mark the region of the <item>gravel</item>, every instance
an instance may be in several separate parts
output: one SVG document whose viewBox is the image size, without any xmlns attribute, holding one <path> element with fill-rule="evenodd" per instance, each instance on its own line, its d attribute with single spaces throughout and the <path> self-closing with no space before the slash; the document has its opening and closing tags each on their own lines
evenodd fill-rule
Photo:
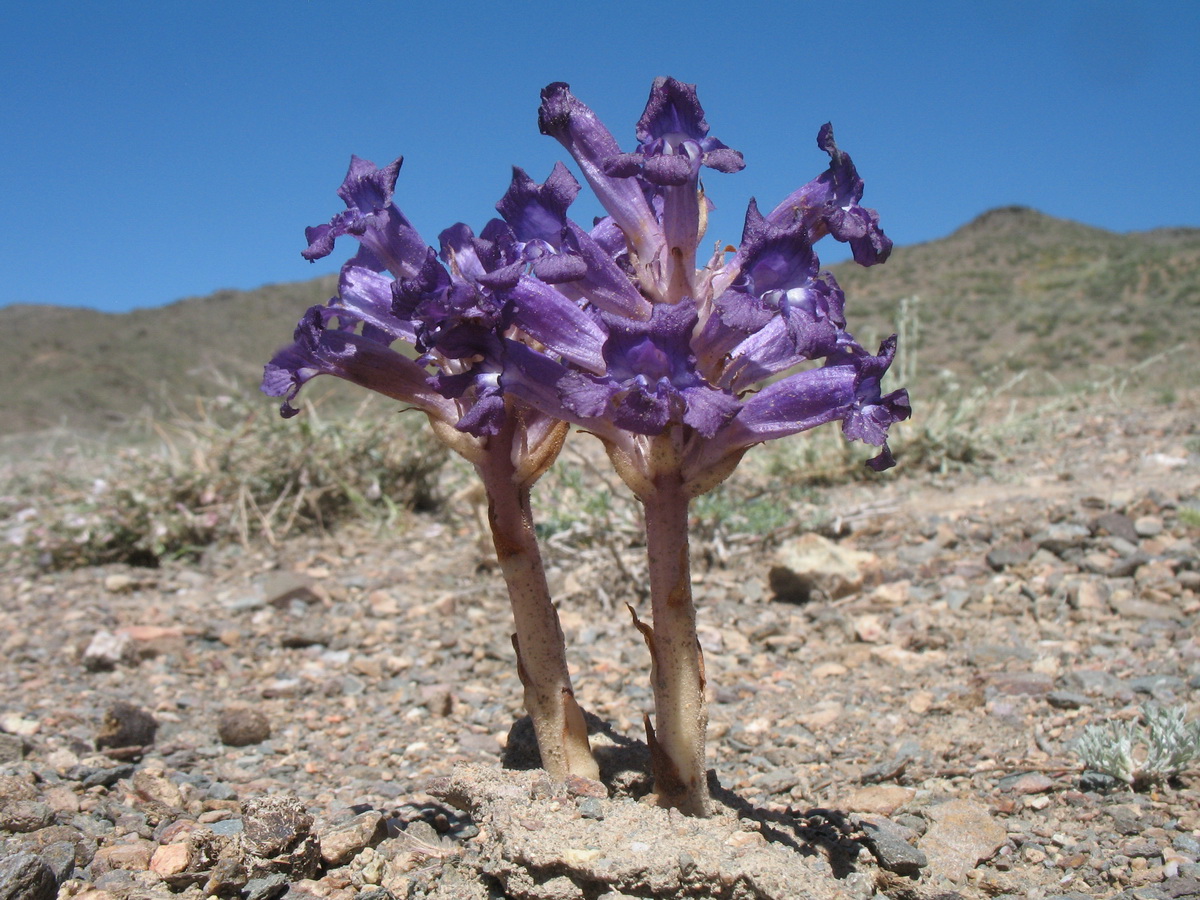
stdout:
<svg viewBox="0 0 1200 900">
<path fill-rule="evenodd" d="M 642 715 L 651 711 L 646 650 L 618 602 L 641 606 L 638 546 L 547 542 L 548 573 L 563 616 L 577 695 L 587 709 L 606 784 L 555 786 L 538 776 L 522 712 L 501 581 L 483 539 L 459 518 L 414 517 L 399 534 L 347 530 L 282 545 L 213 546 L 199 563 L 8 573 L 1 584 L 0 898 L 75 897 L 81 900 L 158 900 L 208 897 L 385 900 L 389 898 L 872 897 L 1180 898 L 1200 895 L 1200 790 L 1194 769 L 1143 794 L 1082 768 L 1071 747 L 1086 725 L 1136 717 L 1150 703 L 1200 708 L 1200 532 L 1177 512 L 1198 502 L 1200 464 L 1182 448 L 1198 419 L 1132 407 L 1108 417 L 1088 412 L 967 472 L 889 477 L 825 490 L 825 502 L 852 524 L 824 536 L 843 568 L 836 584 L 807 568 L 784 603 L 771 593 L 789 536 L 692 547 L 710 701 L 709 762 L 718 786 L 714 818 L 689 821 L 649 805 Z M 1190 461 L 1167 470 L 1153 454 Z"/>
</svg>

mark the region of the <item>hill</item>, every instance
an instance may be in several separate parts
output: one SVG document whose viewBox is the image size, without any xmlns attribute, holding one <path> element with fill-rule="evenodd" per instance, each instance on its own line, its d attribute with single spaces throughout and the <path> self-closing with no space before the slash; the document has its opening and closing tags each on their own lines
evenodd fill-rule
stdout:
<svg viewBox="0 0 1200 900">
<path fill-rule="evenodd" d="M 1119 234 L 1048 216 L 1027 207 L 1007 207 L 988 211 L 944 239 L 896 249 L 887 264 L 866 269 L 847 264 L 833 269 L 848 296 L 847 315 L 852 323 L 866 319 L 869 327 L 891 330 L 899 297 L 920 297 L 919 371 L 927 374 L 945 368 L 968 380 L 1000 371 L 1033 370 L 1067 386 L 1110 373 L 1116 368 L 1135 366 L 1182 344 L 1196 344 L 1200 328 L 1200 228 L 1177 228 Z M 1157 376 L 1165 382 L 1177 377 L 1181 363 L 1196 364 L 1195 348 L 1162 362 Z"/>
<path fill-rule="evenodd" d="M 864 270 L 849 263 L 832 267 L 848 296 L 848 317 L 858 337 L 868 343 L 895 330 L 900 298 L 919 296 L 919 330 L 906 321 L 907 352 L 916 352 L 916 379 L 946 370 L 968 382 L 1024 369 L 1045 373 L 1055 383 L 1075 383 L 1139 363 L 1200 334 L 1200 229 L 1178 228 L 1122 235 L 1047 216 L 1026 207 L 992 209 L 943 239 L 896 249 L 887 264 Z M 254 291 L 226 291 L 120 315 L 46 306 L 12 306 L 0 310 L 0 352 L 7 363 L 0 403 L 0 433 L 11 434 L 56 426 L 90 429 L 119 423 L 134 414 L 229 389 L 230 382 L 253 387 L 271 353 L 289 339 L 294 324 L 307 306 L 325 301 L 334 291 L 333 275 L 311 281 L 272 285 Z M 1180 384 L 1181 365 L 1195 365 L 1196 352 L 1173 355 L 1154 376 Z"/>
<path fill-rule="evenodd" d="M 89 429 L 118 424 L 132 415 L 229 388 L 230 383 L 253 384 L 260 378 L 263 364 L 278 347 L 287 342 L 296 321 L 309 306 L 326 301 L 335 290 L 335 275 L 302 282 L 273 285 L 250 291 L 222 290 L 206 297 L 188 298 L 163 307 L 116 314 L 62 307 L 18 305 L 0 309 L 0 353 L 8 361 L 0 403 L 0 433 L 13 433 L 57 426 Z"/>
</svg>

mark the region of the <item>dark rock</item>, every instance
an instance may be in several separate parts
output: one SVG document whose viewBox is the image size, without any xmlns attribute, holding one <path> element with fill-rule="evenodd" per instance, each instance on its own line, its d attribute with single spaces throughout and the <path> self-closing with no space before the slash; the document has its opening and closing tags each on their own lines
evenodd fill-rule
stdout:
<svg viewBox="0 0 1200 900">
<path fill-rule="evenodd" d="M 41 860 L 52 872 L 56 884 L 60 885 L 71 877 L 75 869 L 76 863 L 76 844 L 69 841 L 60 841 L 49 845 L 40 854 Z"/>
<path fill-rule="evenodd" d="M 1032 539 L 1039 547 L 1057 555 L 1061 556 L 1065 551 L 1082 547 L 1090 534 L 1089 529 L 1081 525 L 1066 523 L 1054 523 L 1045 530 L 1035 535 Z"/>
<path fill-rule="evenodd" d="M 1160 890 L 1171 900 L 1192 900 L 1192 898 L 1200 897 L 1200 878 L 1193 876 L 1182 876 L 1165 879 L 1160 886 Z"/>
<path fill-rule="evenodd" d="M 1119 834 L 1128 836 L 1140 834 L 1147 824 L 1130 807 L 1122 805 L 1110 806 L 1105 810 L 1112 822 L 1112 829 Z"/>
<path fill-rule="evenodd" d="M 1160 699 L 1169 699 L 1184 689 L 1185 683 L 1181 678 L 1169 675 L 1150 675 L 1129 679 L 1127 686 L 1137 693 L 1149 694 Z"/>
<path fill-rule="evenodd" d="M 271 733 L 270 723 L 265 714 L 258 709 L 241 706 L 231 706 L 221 710 L 218 721 L 217 729 L 220 740 L 227 746 L 240 747 L 258 744 L 268 739 Z"/>
<path fill-rule="evenodd" d="M 901 777 L 908 766 L 917 756 L 920 751 L 919 745 L 910 741 L 902 745 L 898 751 L 890 758 L 883 759 L 866 769 L 860 777 L 860 783 L 869 784 L 896 780 Z"/>
<path fill-rule="evenodd" d="M 96 850 L 96 842 L 77 828 L 67 825 L 53 825 L 29 834 L 25 841 L 26 848 L 42 855 L 46 854 L 52 846 L 62 843 L 69 844 L 74 850 L 74 865 L 79 869 L 90 864 Z"/>
<path fill-rule="evenodd" d="M 1120 852 L 1129 857 L 1151 858 L 1161 855 L 1162 848 L 1159 842 L 1151 839 L 1138 837 L 1124 843 L 1120 848 Z"/>
<path fill-rule="evenodd" d="M 150 712 L 134 705 L 119 700 L 106 711 L 95 743 L 98 750 L 109 748 L 126 748 L 147 747 L 154 743 L 158 722 Z"/>
<path fill-rule="evenodd" d="M 1090 701 L 1088 697 L 1082 694 L 1070 691 L 1060 690 L 1056 690 L 1050 692 L 1046 697 L 1048 703 L 1052 706 L 1059 709 L 1078 709 L 1084 706 L 1090 705 Z"/>
<path fill-rule="evenodd" d="M 329 644 L 329 637 L 315 627 L 286 631 L 279 636 L 280 647 L 291 649 L 301 649 L 312 646 Z"/>
<path fill-rule="evenodd" d="M 50 826 L 54 820 L 53 810 L 45 803 L 33 800 L 16 800 L 0 805 L 0 829 L 14 833 L 28 833 Z"/>
<path fill-rule="evenodd" d="M 135 766 L 131 764 L 123 764 L 112 767 L 98 768 L 87 766 L 77 766 L 68 771 L 67 775 L 73 780 L 79 781 L 84 788 L 103 787 L 111 787 L 121 779 L 131 777 L 135 770 Z"/>
<path fill-rule="evenodd" d="M 782 794 L 788 792 L 800 782 L 796 773 L 792 769 L 781 768 L 766 773 L 753 779 L 755 785 L 769 794 Z"/>
<path fill-rule="evenodd" d="M 21 852 L 0 860 L 0 900 L 55 900 L 58 892 L 58 886 L 51 870 L 33 853 Z"/>
<path fill-rule="evenodd" d="M 285 894 L 288 890 L 290 883 L 287 876 L 277 873 L 265 877 L 253 879 L 247 882 L 242 892 L 245 900 L 275 900 Z"/>
<path fill-rule="evenodd" d="M 908 830 L 881 816 L 860 817 L 859 822 L 864 834 L 864 842 L 877 860 L 881 868 L 898 874 L 915 876 L 928 864 L 925 854 L 906 840 Z"/>
<path fill-rule="evenodd" d="M 1121 538 L 1134 543 L 1138 542 L 1138 537 L 1133 520 L 1122 514 L 1114 512 L 1109 512 L 1099 516 L 1092 521 L 1091 528 L 1094 535 L 1110 535 Z"/>
<path fill-rule="evenodd" d="M 0 766 L 19 762 L 24 758 L 25 748 L 23 739 L 17 735 L 0 733 Z"/>
<path fill-rule="evenodd" d="M 248 881 L 245 868 L 240 859 L 235 856 L 224 856 L 219 858 L 208 874 L 203 890 L 206 895 L 225 897 L 240 896 L 241 889 L 247 885 Z"/>
<path fill-rule="evenodd" d="M 1086 792 L 1107 793 L 1124 786 L 1125 783 L 1110 775 L 1089 770 L 1082 773 L 1078 783 L 1080 791 Z"/>
<path fill-rule="evenodd" d="M 596 820 L 600 820 L 604 818 L 604 810 L 603 805 L 597 798 L 584 798 L 579 802 L 578 807 L 581 817 Z"/>
<path fill-rule="evenodd" d="M 1022 541 L 1013 544 L 1003 545 L 992 549 L 986 556 L 987 563 L 994 570 L 999 571 L 1011 566 L 1017 565 L 1027 562 L 1036 553 L 1038 546 L 1032 541 Z"/>
<path fill-rule="evenodd" d="M 1134 575 L 1139 568 L 1149 562 L 1149 557 L 1139 551 L 1116 560 L 1109 568 L 1106 575 L 1115 578 L 1130 577 Z"/>
</svg>

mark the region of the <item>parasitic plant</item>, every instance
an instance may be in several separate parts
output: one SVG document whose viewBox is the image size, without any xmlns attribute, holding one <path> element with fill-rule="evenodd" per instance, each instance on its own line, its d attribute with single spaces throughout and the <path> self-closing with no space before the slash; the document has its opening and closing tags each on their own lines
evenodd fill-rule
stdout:
<svg viewBox="0 0 1200 900">
<path fill-rule="evenodd" d="M 563 82 L 542 91 L 539 128 L 565 146 L 607 213 L 588 231 L 566 215 L 581 186 L 560 162 L 540 185 L 518 167 L 493 219 L 478 236 L 462 223 L 441 233 L 439 254 L 427 247 L 391 200 L 400 160 L 381 170 L 356 157 L 340 191 L 348 210 L 309 232 L 308 258 L 327 255 L 340 235 L 358 237 L 361 250 L 343 268 L 338 298 L 308 312 L 293 343 L 268 364 L 263 390 L 284 398 L 284 415 L 302 384 L 319 373 L 343 377 L 425 411 L 441 439 L 472 462 L 488 487 L 494 541 L 513 603 L 518 664 L 544 764 L 552 776 L 596 775 L 581 714 L 572 696 L 557 617 L 545 585 L 529 510 L 529 488 L 554 459 L 571 424 L 595 435 L 644 509 L 651 602 L 649 623 L 629 609 L 650 650 L 656 720 L 645 720 L 659 802 L 693 815 L 707 814 L 705 674 L 691 593 L 688 530 L 689 503 L 730 476 L 750 446 L 838 420 L 845 436 L 882 448 L 868 464 L 877 470 L 891 466 L 888 427 L 910 415 L 906 391 L 881 394 L 881 380 L 896 352 L 892 337 L 873 355 L 846 330 L 843 294 L 832 275 L 822 271 L 813 245 L 826 235 L 847 243 L 862 266 L 884 261 L 892 249 L 874 211 L 860 206 L 863 184 L 849 156 L 837 147 L 829 124 L 820 129 L 816 144 L 831 158 L 827 170 L 786 197 L 765 216 L 751 199 L 739 247 L 720 247 L 698 265 L 710 204 L 700 180 L 703 167 L 729 174 L 744 168 L 743 155 L 711 137 L 694 86 L 668 78 L 655 80 L 629 153 Z M 389 348 L 396 340 L 410 343 L 420 355 L 415 361 Z"/>
</svg>

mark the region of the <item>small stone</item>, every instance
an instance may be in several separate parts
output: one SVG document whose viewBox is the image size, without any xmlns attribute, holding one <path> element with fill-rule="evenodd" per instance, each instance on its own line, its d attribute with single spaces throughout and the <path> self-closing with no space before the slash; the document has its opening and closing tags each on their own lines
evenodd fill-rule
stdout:
<svg viewBox="0 0 1200 900">
<path fill-rule="evenodd" d="M 158 722 L 151 713 L 137 706 L 118 700 L 106 712 L 95 742 L 97 750 L 146 747 L 154 743 Z"/>
<path fill-rule="evenodd" d="M 848 811 L 890 816 L 914 798 L 916 793 L 914 789 L 893 785 L 881 785 L 863 787 L 856 790 L 846 797 L 841 805 Z"/>
<path fill-rule="evenodd" d="M 219 715 L 217 729 L 220 740 L 227 746 L 240 747 L 255 745 L 269 739 L 271 732 L 270 722 L 261 710 L 243 706 L 230 706 L 222 709 Z"/>
<path fill-rule="evenodd" d="M 1031 539 L 1041 548 L 1060 556 L 1066 551 L 1082 547 L 1090 534 L 1089 529 L 1083 526 L 1069 523 L 1054 523 Z"/>
<path fill-rule="evenodd" d="M 1003 545 L 992 549 L 986 556 L 987 563 L 993 570 L 1000 571 L 1009 567 L 1022 564 L 1030 560 L 1039 548 L 1033 541 L 1022 541 L 1013 544 Z"/>
<path fill-rule="evenodd" d="M 0 718 L 0 731 L 19 737 L 32 737 L 40 731 L 41 723 L 36 719 L 28 718 L 14 714 L 8 714 Z"/>
<path fill-rule="evenodd" d="M 1040 773 L 1018 773 L 1001 778 L 998 785 L 1002 790 L 1024 795 L 1043 793 L 1052 790 L 1055 784 L 1053 780 Z"/>
<path fill-rule="evenodd" d="M 1063 690 L 1053 690 L 1046 695 L 1047 702 L 1052 706 L 1059 709 L 1078 709 L 1091 704 L 1088 697 L 1079 693 Z"/>
<path fill-rule="evenodd" d="M 886 633 L 886 629 L 879 616 L 872 614 L 865 614 L 854 618 L 855 633 L 859 641 L 867 643 L 877 643 L 883 640 Z"/>
<path fill-rule="evenodd" d="M 27 799 L 19 799 L 3 803 L 0 807 L 0 830 L 16 833 L 30 833 L 51 825 L 54 820 L 54 812 L 45 802 Z"/>
<path fill-rule="evenodd" d="M 909 842 L 916 835 L 907 829 L 898 825 L 881 815 L 860 817 L 859 822 L 864 834 L 864 841 L 883 869 L 903 875 L 912 876 L 919 876 L 920 869 L 928 865 L 927 857 L 923 852 Z"/>
<path fill-rule="evenodd" d="M 136 658 L 133 648 L 133 640 L 127 635 L 117 634 L 101 629 L 95 633 L 83 653 L 82 660 L 84 667 L 89 671 L 110 671 L 123 662 L 133 662 Z"/>
<path fill-rule="evenodd" d="M 1107 608 L 1109 592 L 1101 580 L 1089 579 L 1075 584 L 1068 588 L 1068 603 L 1074 609 L 1103 610 Z"/>
<path fill-rule="evenodd" d="M 106 576 L 104 580 L 104 584 L 105 590 L 111 593 L 125 593 L 131 591 L 136 585 L 135 580 L 127 574 L 121 573 L 114 573 Z"/>
<path fill-rule="evenodd" d="M 58 892 L 58 886 L 50 869 L 34 853 L 22 852 L 0 859 L 0 900 L 55 900 Z"/>
<path fill-rule="evenodd" d="M 799 783 L 799 778 L 793 770 L 785 768 L 781 768 L 761 774 L 753 779 L 754 784 L 768 794 L 783 794 L 789 791 Z"/>
<path fill-rule="evenodd" d="M 566 777 L 565 782 L 569 796 L 576 797 L 584 797 L 600 799 L 606 799 L 608 795 L 608 789 L 602 782 L 573 773 L 569 773 Z"/>
<path fill-rule="evenodd" d="M 1157 621 L 1169 621 L 1182 618 L 1182 613 L 1171 605 L 1130 597 L 1113 599 L 1112 604 L 1114 611 L 1124 618 Z"/>
<path fill-rule="evenodd" d="M 151 841 L 137 840 L 132 842 L 108 845 L 97 850 L 91 864 L 92 874 L 96 875 L 113 870 L 132 871 L 148 871 L 156 847 Z"/>
<path fill-rule="evenodd" d="M 862 588 L 868 572 L 879 568 L 880 562 L 876 555 L 841 546 L 813 532 L 782 544 L 776 552 L 768 578 L 772 590 L 780 601 L 795 603 L 806 603 L 816 595 L 835 599 L 854 593 Z"/>
<path fill-rule="evenodd" d="M 275 900 L 282 897 L 288 892 L 290 885 L 288 878 L 282 874 L 276 873 L 265 877 L 252 879 L 246 883 L 242 893 L 246 900 Z"/>
<path fill-rule="evenodd" d="M 76 845 L 71 841 L 57 841 L 46 845 L 40 853 L 40 859 L 51 871 L 55 880 L 56 884 L 60 885 L 73 875 L 76 865 Z"/>
<path fill-rule="evenodd" d="M 299 573 L 290 571 L 281 571 L 271 573 L 265 577 L 262 583 L 263 596 L 266 604 L 278 608 L 286 608 L 294 601 L 310 604 L 319 602 L 319 597 L 314 590 L 314 583 L 312 579 Z"/>
<path fill-rule="evenodd" d="M 9 734 L 0 733 L 0 766 L 19 762 L 24 758 L 25 751 L 24 742 L 20 736 Z"/>
<path fill-rule="evenodd" d="M 163 877 L 180 874 L 186 870 L 191 860 L 191 846 L 185 841 L 160 846 L 154 851 L 149 864 L 149 870 Z"/>
<path fill-rule="evenodd" d="M 321 858 L 330 866 L 343 866 L 365 849 L 383 839 L 387 833 L 386 820 L 380 812 L 372 810 L 360 814 L 346 822 L 331 826 L 320 834 Z"/>
<path fill-rule="evenodd" d="M 989 685 L 995 689 L 997 693 L 1005 695 L 1028 695 L 1037 696 L 1049 694 L 1054 684 L 1054 679 L 1047 675 L 1036 672 L 1018 672 L 995 673 L 989 676 L 988 681 Z"/>
<path fill-rule="evenodd" d="M 1091 527 L 1093 534 L 1102 535 L 1110 535 L 1121 538 L 1134 543 L 1139 539 L 1133 521 L 1128 516 L 1114 512 L 1108 512 L 1092 520 Z"/>
<path fill-rule="evenodd" d="M 1147 515 L 1137 518 L 1134 522 L 1134 529 L 1137 535 L 1142 538 L 1147 538 L 1154 537 L 1162 533 L 1164 527 L 1163 521 L 1159 516 L 1153 515 Z"/>
<path fill-rule="evenodd" d="M 986 808 L 972 801 L 955 799 L 930 807 L 927 814 L 934 822 L 918 844 L 927 856 L 931 871 L 959 884 L 976 865 L 992 857 L 1007 840 L 1007 829 L 991 817 Z"/>
<path fill-rule="evenodd" d="M 601 820 L 605 817 L 604 807 L 599 799 L 588 797 L 580 800 L 578 807 L 581 817 L 594 820 Z"/>
</svg>

